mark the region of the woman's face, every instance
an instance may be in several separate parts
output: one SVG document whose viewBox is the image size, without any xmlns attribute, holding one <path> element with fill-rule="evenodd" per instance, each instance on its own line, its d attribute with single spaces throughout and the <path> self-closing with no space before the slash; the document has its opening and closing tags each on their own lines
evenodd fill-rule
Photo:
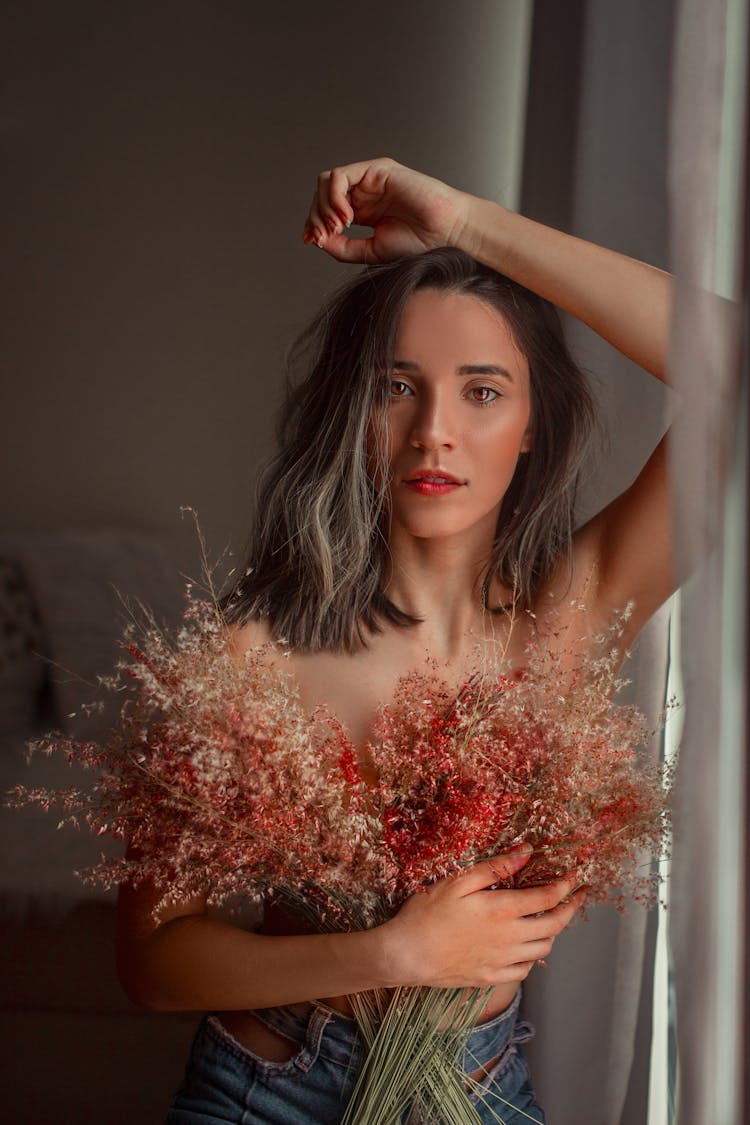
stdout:
<svg viewBox="0 0 750 1125">
<path fill-rule="evenodd" d="M 475 528 L 493 537 L 501 504 L 516 467 L 519 454 L 531 448 L 529 371 L 527 361 L 516 345 L 503 315 L 475 297 L 429 289 L 417 290 L 404 309 L 397 336 L 394 367 L 390 372 L 390 402 L 387 419 L 392 534 L 400 528 L 418 538 L 442 538 Z"/>
</svg>

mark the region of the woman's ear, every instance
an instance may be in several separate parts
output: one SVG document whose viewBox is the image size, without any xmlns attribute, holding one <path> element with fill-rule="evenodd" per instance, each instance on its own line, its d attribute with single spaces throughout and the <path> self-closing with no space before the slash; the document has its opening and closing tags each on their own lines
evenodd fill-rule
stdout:
<svg viewBox="0 0 750 1125">
<path fill-rule="evenodd" d="M 527 453 L 531 451 L 533 447 L 533 435 L 531 425 L 528 426 L 523 436 L 520 448 L 520 453 Z"/>
</svg>

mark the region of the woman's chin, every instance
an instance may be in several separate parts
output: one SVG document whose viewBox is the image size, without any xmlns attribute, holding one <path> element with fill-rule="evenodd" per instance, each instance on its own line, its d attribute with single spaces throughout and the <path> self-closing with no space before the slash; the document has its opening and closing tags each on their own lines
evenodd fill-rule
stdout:
<svg viewBox="0 0 750 1125">
<path fill-rule="evenodd" d="M 410 538 L 438 543 L 446 543 L 452 540 L 469 537 L 472 541 L 476 538 L 487 538 L 491 543 L 496 527 L 496 515 L 479 517 L 475 521 L 465 518 L 457 518 L 455 514 L 433 512 L 417 519 L 413 518 L 397 521 L 398 531 Z M 394 521 L 394 532 L 396 529 L 396 521 Z"/>
</svg>

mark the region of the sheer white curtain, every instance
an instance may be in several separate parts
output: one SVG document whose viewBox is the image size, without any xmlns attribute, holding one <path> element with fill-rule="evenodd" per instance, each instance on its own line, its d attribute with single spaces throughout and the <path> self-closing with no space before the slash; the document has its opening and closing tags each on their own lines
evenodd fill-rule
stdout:
<svg viewBox="0 0 750 1125">
<path fill-rule="evenodd" d="M 656 915 L 633 906 L 622 916 L 609 906 L 592 908 L 588 923 L 576 925 L 557 940 L 548 971 L 532 972 L 525 989 L 527 1011 L 540 1033 L 530 1047 L 532 1074 L 550 1121 L 557 1125 L 645 1125 L 649 1039 L 650 984 Z M 658 265 L 667 266 L 666 191 L 668 63 L 672 40 L 672 5 L 648 0 L 598 0 L 584 10 L 575 153 L 564 154 L 572 165 L 571 213 L 565 221 L 573 233 Z M 630 484 L 658 442 L 675 408 L 671 397 L 659 382 L 640 370 L 574 321 L 567 332 L 578 360 L 593 374 L 610 437 L 586 486 L 580 517 L 586 519 Z M 663 610 L 643 631 L 623 672 L 631 682 L 624 702 L 636 702 L 654 723 L 664 703 L 669 611 Z M 539 18 L 552 15 L 544 0 L 536 11 Z M 658 736 L 649 749 L 654 758 L 661 752 Z"/>
<path fill-rule="evenodd" d="M 674 965 L 679 1071 L 677 1118 L 680 1125 L 739 1125 L 742 1068 L 746 1065 L 742 1031 L 745 872 L 743 868 L 745 807 L 744 648 L 746 625 L 747 400 L 739 376 L 741 249 L 744 243 L 743 175 L 745 170 L 748 0 L 679 0 L 675 33 L 670 162 L 670 212 L 672 263 L 676 278 L 671 364 L 673 383 L 685 401 L 671 433 L 678 560 L 684 573 L 691 573 L 681 592 L 681 659 L 686 701 L 678 785 L 669 923 Z"/>
<path fill-rule="evenodd" d="M 580 113 L 576 197 L 593 200 L 602 221 L 610 218 L 600 204 L 602 193 L 613 195 L 618 220 L 595 229 L 574 214 L 575 231 L 654 262 L 643 232 L 654 219 L 644 204 L 644 183 L 633 183 L 626 166 L 628 155 L 648 170 L 649 163 L 669 160 L 669 265 L 677 274 L 671 369 L 676 396 L 667 406 L 671 415 L 677 558 L 681 575 L 691 575 L 673 608 L 682 627 L 671 634 L 685 689 L 684 729 L 668 922 L 672 941 L 680 1061 L 679 1125 L 739 1125 L 736 1094 L 744 1058 L 740 1036 L 743 873 L 741 865 L 744 733 L 742 726 L 746 498 L 743 492 L 747 469 L 736 426 L 742 412 L 737 374 L 740 211 L 746 71 L 746 0 L 674 0 L 669 138 L 656 138 L 640 92 L 645 82 L 654 98 L 658 84 L 648 63 L 654 51 L 657 11 L 641 0 L 623 6 L 600 0 L 586 8 L 586 66 L 610 69 L 598 82 L 599 110 Z M 603 909 L 557 941 L 549 973 L 530 976 L 526 993 L 528 1015 L 539 1024 L 540 1036 L 531 1047 L 532 1073 L 551 1122 L 561 1125 L 643 1125 L 652 1016 L 650 992 L 655 918 L 634 910 L 623 918 Z M 627 670 L 638 705 L 654 714 L 665 698 L 669 608 L 645 629 Z M 626 386 L 633 400 L 624 415 L 627 432 L 639 432 L 636 417 L 658 418 L 659 407 L 638 372 L 613 372 L 615 384 Z M 585 365 L 598 373 L 615 364 L 588 341 L 573 340 Z M 668 1105 L 652 1098 L 650 1125 L 669 1125 Z M 606 25 L 610 41 L 597 57 L 593 49 L 597 25 Z M 662 1009 L 663 1047 L 655 1066 L 667 1069 L 666 1011 Z M 597 115 L 605 117 L 611 140 L 596 144 Z M 589 144 L 597 153 L 590 172 L 581 166 Z M 665 1009 L 666 987 L 655 998 Z M 602 104 L 601 91 L 617 105 Z M 665 982 L 666 965 L 657 966 Z"/>
</svg>

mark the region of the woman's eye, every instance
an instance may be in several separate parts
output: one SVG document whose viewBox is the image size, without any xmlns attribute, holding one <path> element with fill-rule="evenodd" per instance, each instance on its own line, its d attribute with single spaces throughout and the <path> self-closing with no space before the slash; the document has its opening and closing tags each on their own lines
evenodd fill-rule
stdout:
<svg viewBox="0 0 750 1125">
<path fill-rule="evenodd" d="M 406 397 L 412 393 L 410 387 L 405 382 L 395 379 L 391 379 L 390 392 L 392 398 Z"/>
<path fill-rule="evenodd" d="M 469 392 L 473 400 L 482 405 L 491 403 L 499 396 L 499 392 L 493 388 L 486 386 L 472 387 Z"/>
</svg>

